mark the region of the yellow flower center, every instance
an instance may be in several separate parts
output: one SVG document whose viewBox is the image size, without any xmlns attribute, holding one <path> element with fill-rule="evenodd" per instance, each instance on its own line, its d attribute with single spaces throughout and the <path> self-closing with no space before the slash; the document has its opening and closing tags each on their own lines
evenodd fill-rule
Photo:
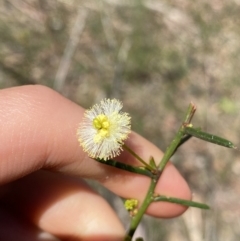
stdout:
<svg viewBox="0 0 240 241">
<path fill-rule="evenodd" d="M 98 143 L 99 142 L 103 139 L 109 136 L 109 131 L 110 123 L 106 115 L 102 114 L 99 115 L 93 119 L 93 124 L 94 128 L 98 130 L 98 131 L 94 138 L 94 142 Z"/>
</svg>

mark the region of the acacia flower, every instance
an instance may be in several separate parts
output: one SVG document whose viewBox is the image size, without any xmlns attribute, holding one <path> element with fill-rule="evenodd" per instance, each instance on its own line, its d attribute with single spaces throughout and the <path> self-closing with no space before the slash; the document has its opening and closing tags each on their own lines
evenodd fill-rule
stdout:
<svg viewBox="0 0 240 241">
<path fill-rule="evenodd" d="M 88 153 L 91 158 L 97 158 L 107 160 L 119 155 L 122 149 L 123 141 L 127 139 L 131 127 L 130 122 L 130 116 L 126 113 L 121 112 L 122 107 L 122 103 L 115 99 L 103 99 L 100 103 L 95 105 L 90 109 L 85 111 L 83 119 L 77 131 L 78 140 L 84 151 Z"/>
<path fill-rule="evenodd" d="M 138 200 L 136 199 L 127 199 L 124 203 L 124 205 L 127 211 L 131 211 L 135 209 L 138 205 Z"/>
</svg>

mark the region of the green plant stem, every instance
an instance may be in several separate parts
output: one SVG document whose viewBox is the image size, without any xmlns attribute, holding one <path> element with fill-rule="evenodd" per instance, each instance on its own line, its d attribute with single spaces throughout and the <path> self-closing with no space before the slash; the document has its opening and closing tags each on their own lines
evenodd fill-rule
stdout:
<svg viewBox="0 0 240 241">
<path fill-rule="evenodd" d="M 97 162 L 114 167 L 130 172 L 138 174 L 147 176 L 151 178 L 152 178 L 154 174 L 150 171 L 150 170 L 139 167 L 135 167 L 130 165 L 128 165 L 124 163 L 118 162 L 114 160 L 109 160 L 95 159 Z"/>
<path fill-rule="evenodd" d="M 187 113 L 185 119 L 185 124 L 190 124 L 192 119 L 194 115 L 196 110 L 196 106 L 191 102 L 188 108 Z"/>
<path fill-rule="evenodd" d="M 140 162 L 146 167 L 150 170 L 153 170 L 153 167 L 152 167 L 147 163 L 131 149 L 125 144 L 124 143 L 123 148 L 126 150 L 132 155 Z"/>
<path fill-rule="evenodd" d="M 138 210 L 137 214 L 132 218 L 131 222 L 130 227 L 126 236 L 125 240 L 128 240 L 129 237 L 132 237 L 144 214 L 146 210 L 151 203 L 152 201 L 152 197 L 154 193 L 154 190 L 156 186 L 157 182 L 154 178 L 153 180 L 152 178 L 151 183 L 145 198 L 141 206 Z"/>
<path fill-rule="evenodd" d="M 185 134 L 184 130 L 186 123 L 189 124 L 194 114 L 196 109 L 194 105 L 191 102 L 188 109 L 186 114 L 185 119 L 174 138 L 164 155 L 160 163 L 157 168 L 158 172 L 152 178 L 148 191 L 142 204 L 139 208 L 137 213 L 132 219 L 130 225 L 130 227 L 125 237 L 125 241 L 130 239 L 133 235 L 136 229 L 144 214 L 149 206 L 154 200 L 154 191 L 158 181 L 163 171 L 171 156 L 172 156 L 182 139 L 182 138 Z"/>
<path fill-rule="evenodd" d="M 169 197 L 164 195 L 161 195 L 154 197 L 154 201 L 162 201 L 174 203 L 179 204 L 190 207 L 195 207 L 203 209 L 209 209 L 209 206 L 205 204 L 201 203 L 188 200 L 181 199 L 172 197 Z"/>
<path fill-rule="evenodd" d="M 178 146 L 181 141 L 182 138 L 184 134 L 184 128 L 185 127 L 181 126 L 175 137 L 168 148 L 167 149 L 164 156 L 163 157 L 161 161 L 158 166 L 158 170 L 161 172 L 163 171 L 169 160 L 172 156 Z"/>
<path fill-rule="evenodd" d="M 196 107 L 191 103 L 187 111 L 184 122 L 183 123 L 180 127 L 175 137 L 168 148 L 167 149 L 161 161 L 158 165 L 158 169 L 161 173 L 163 171 L 169 160 L 175 151 L 178 147 L 181 142 L 182 139 L 185 134 L 185 127 L 186 123 L 189 124 L 196 110 Z"/>
</svg>

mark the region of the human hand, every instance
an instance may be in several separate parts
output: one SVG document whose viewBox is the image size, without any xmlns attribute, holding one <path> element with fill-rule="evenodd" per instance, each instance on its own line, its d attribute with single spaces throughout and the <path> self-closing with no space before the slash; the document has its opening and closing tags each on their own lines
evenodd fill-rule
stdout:
<svg viewBox="0 0 240 241">
<path fill-rule="evenodd" d="M 23 86 L 0 90 L 0 182 L 0 240 L 6 241 L 15 240 L 22 241 L 29 240 L 34 241 L 41 240 L 41 230 L 52 234 L 62 240 L 72 240 L 103 241 L 123 240 L 124 230 L 116 215 L 107 202 L 87 185 L 81 178 L 90 178 L 98 181 L 104 186 L 118 195 L 127 198 L 131 197 L 139 200 L 143 200 L 151 180 L 144 176 L 138 175 L 103 165 L 89 158 L 82 150 L 77 141 L 76 131 L 83 116 L 84 109 L 45 86 Z M 191 199 L 191 193 L 187 184 L 173 165 L 169 164 L 164 170 L 156 189 L 158 193 L 185 199 Z M 132 133 L 126 143 L 140 156 L 147 161 L 152 155 L 156 161 L 161 159 L 162 153 L 159 149 L 136 133 Z M 153 203 L 147 210 L 147 214 L 158 217 L 173 217 L 181 214 L 186 209 L 182 206 L 168 203 Z M 135 162 L 131 155 L 125 152 L 117 160 L 130 164 Z M 48 241 L 57 239 L 49 237 Z"/>
</svg>

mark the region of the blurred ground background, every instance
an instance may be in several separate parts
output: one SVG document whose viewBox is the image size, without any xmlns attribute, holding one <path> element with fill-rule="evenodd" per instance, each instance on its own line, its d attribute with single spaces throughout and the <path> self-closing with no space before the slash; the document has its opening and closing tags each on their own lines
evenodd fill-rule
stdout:
<svg viewBox="0 0 240 241">
<path fill-rule="evenodd" d="M 194 102 L 198 108 L 193 123 L 208 131 L 230 139 L 239 147 L 240 121 L 240 69 L 239 65 L 240 55 L 240 0 L 216 0 L 212 1 L 202 0 L 193 1 L 185 0 L 144 0 L 140 1 L 128 0 L 50 0 L 1 0 L 0 5 L 0 89 L 25 84 L 43 84 L 55 89 L 73 101 L 87 107 L 106 97 L 116 97 L 124 102 L 124 111 L 131 113 L 133 129 L 152 141 L 163 150 L 167 147 L 179 126 L 190 100 Z M 219 241 L 223 240 L 235 241 L 240 239 L 240 162 L 239 151 L 216 146 L 193 138 L 177 152 L 172 160 L 189 182 L 194 194 L 194 200 L 205 202 L 213 208 L 209 212 L 190 209 L 181 217 L 170 220 L 159 220 L 148 217 L 144 220 L 148 239 L 152 241 L 202 241 Z M 125 215 L 120 211 L 119 202 L 114 199 L 112 194 L 100 189 L 100 190 L 118 210 L 126 225 Z"/>
</svg>

